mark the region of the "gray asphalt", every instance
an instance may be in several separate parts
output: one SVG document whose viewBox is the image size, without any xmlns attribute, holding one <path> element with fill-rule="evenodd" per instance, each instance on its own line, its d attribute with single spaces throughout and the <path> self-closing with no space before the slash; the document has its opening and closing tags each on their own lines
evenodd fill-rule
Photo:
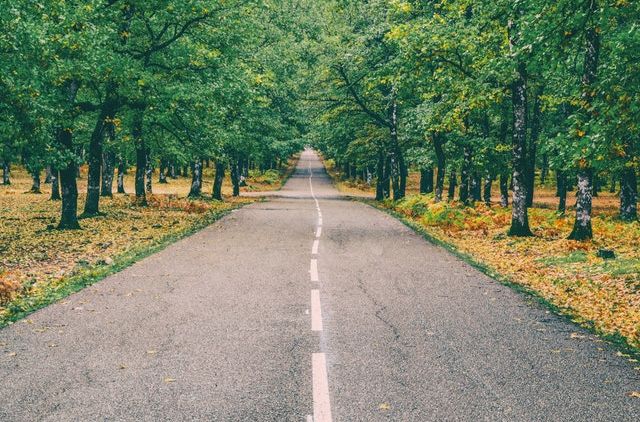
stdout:
<svg viewBox="0 0 640 422">
<path fill-rule="evenodd" d="M 306 150 L 296 172 L 283 189 L 270 200 L 245 207 L 195 235 L 9 327 L 0 331 L 0 421 L 132 420 L 303 421 L 313 413 L 311 353 L 326 353 L 331 410 L 335 421 L 546 420 L 605 421 L 640 420 L 640 400 L 626 395 L 640 388 L 639 372 L 610 346 L 429 243 L 391 217 L 361 203 L 344 200 L 332 186 L 315 153 Z M 323 225 L 318 254 L 319 282 L 310 282 L 309 268 L 317 221 L 316 206 L 309 189 L 309 172 L 322 211 Z M 324 331 L 311 332 L 310 289 L 320 290 Z"/>
</svg>

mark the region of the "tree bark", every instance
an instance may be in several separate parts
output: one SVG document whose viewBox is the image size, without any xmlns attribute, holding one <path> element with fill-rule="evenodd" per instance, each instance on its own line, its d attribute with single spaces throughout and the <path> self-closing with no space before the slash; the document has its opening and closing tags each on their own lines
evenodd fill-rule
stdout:
<svg viewBox="0 0 640 422">
<path fill-rule="evenodd" d="M 378 159 L 376 169 L 376 195 L 375 199 L 378 201 L 384 200 L 384 168 L 385 162 L 383 153 L 380 151 L 378 154 Z"/>
<path fill-rule="evenodd" d="M 169 167 L 169 177 L 172 179 L 177 179 L 176 165 L 175 162 L 171 162 L 170 166 Z"/>
<path fill-rule="evenodd" d="M 508 207 L 509 203 L 509 177 L 508 173 L 500 173 L 500 186 L 501 206 L 504 208 Z"/>
<path fill-rule="evenodd" d="M 202 177 L 203 163 L 202 159 L 198 159 L 192 163 L 192 182 L 190 191 L 188 195 L 189 198 L 196 198 L 201 196 L 202 190 Z"/>
<path fill-rule="evenodd" d="M 240 164 L 239 160 L 232 159 L 231 164 L 231 179 L 233 187 L 233 196 L 237 198 L 240 194 Z"/>
<path fill-rule="evenodd" d="M 78 191 L 76 178 L 77 172 L 77 165 L 75 159 L 75 155 L 66 159 L 66 165 L 60 171 L 60 179 L 62 194 L 61 218 L 57 229 L 80 229 L 77 216 L 77 209 Z M 73 145 L 72 133 L 71 129 L 61 127 L 58 131 L 58 141 L 64 152 L 69 155 L 74 154 Z"/>
<path fill-rule="evenodd" d="M 470 175 L 472 155 L 470 147 L 466 146 L 465 145 L 463 153 L 463 162 L 461 172 L 461 177 L 459 193 L 459 199 L 464 205 L 468 205 L 470 201 L 469 200 Z"/>
<path fill-rule="evenodd" d="M 535 180 L 536 160 L 537 156 L 538 142 L 540 134 L 541 106 L 541 97 L 543 94 L 543 88 L 541 85 L 535 92 L 530 132 L 530 136 L 527 154 L 526 153 L 527 173 L 526 179 L 527 187 L 527 200 L 526 198 L 527 207 L 532 207 L 534 198 Z"/>
<path fill-rule="evenodd" d="M 139 205 L 146 206 L 147 204 L 145 189 L 145 173 L 147 166 L 147 150 L 143 136 L 143 113 L 139 111 L 134 114 L 132 125 L 132 135 L 134 140 L 136 152 L 135 192 L 136 200 Z"/>
<path fill-rule="evenodd" d="M 160 160 L 159 177 L 159 183 L 162 184 L 166 184 L 168 183 L 167 178 L 167 174 L 169 170 L 167 165 L 167 161 L 163 159 Z"/>
<path fill-rule="evenodd" d="M 50 200 L 55 201 L 61 199 L 60 191 L 60 187 L 59 172 L 55 167 L 51 166 L 50 170 L 51 174 L 50 173 L 51 179 L 51 193 Z"/>
<path fill-rule="evenodd" d="M 548 156 L 545 152 L 542 157 L 542 163 L 541 172 L 540 183 L 544 185 L 546 182 L 549 172 L 549 165 Z"/>
<path fill-rule="evenodd" d="M 491 205 L 491 197 L 492 189 L 493 177 L 488 171 L 487 173 L 484 180 L 483 200 L 486 205 Z"/>
<path fill-rule="evenodd" d="M 446 169 L 446 159 L 443 146 L 444 146 L 444 136 L 436 132 L 433 136 L 433 141 L 437 164 L 437 171 L 435 191 L 435 202 L 441 202 L 443 193 Z"/>
<path fill-rule="evenodd" d="M 450 201 L 454 200 L 455 195 L 455 191 L 457 184 L 457 177 L 455 169 L 451 169 L 449 179 L 448 196 L 448 200 Z"/>
<path fill-rule="evenodd" d="M 11 184 L 10 175 L 10 164 L 6 159 L 3 163 L 3 184 L 5 185 L 9 185 Z"/>
<path fill-rule="evenodd" d="M 637 177 L 636 170 L 632 167 L 625 167 L 623 171 L 621 180 L 620 203 L 620 219 L 627 221 L 634 221 L 638 219 L 637 208 L 638 195 L 637 182 Z"/>
<path fill-rule="evenodd" d="M 429 167 L 421 170 L 420 175 L 420 194 L 427 194 L 433 192 L 434 186 L 434 171 L 433 167 Z"/>
<path fill-rule="evenodd" d="M 108 150 L 103 153 L 102 175 L 102 179 L 101 190 L 100 195 L 104 197 L 113 197 L 113 184 L 115 168 L 115 159 L 116 157 L 114 151 Z"/>
<path fill-rule="evenodd" d="M 152 178 L 153 176 L 153 171 L 154 169 L 152 160 L 151 160 L 149 148 L 147 146 L 146 151 L 146 166 L 145 170 L 146 186 L 145 184 L 147 194 L 152 194 L 153 192 L 152 188 L 153 186 Z"/>
<path fill-rule="evenodd" d="M 45 178 L 44 183 L 46 184 L 50 184 L 52 179 L 52 169 L 50 165 L 49 165 L 45 167 Z"/>
<path fill-rule="evenodd" d="M 482 199 L 482 183 L 480 175 L 474 171 L 471 181 L 470 191 L 471 195 L 473 201 L 481 201 Z"/>
<path fill-rule="evenodd" d="M 88 162 L 87 195 L 85 202 L 84 213 L 85 217 L 99 214 L 99 205 L 101 182 L 101 176 L 103 157 L 103 146 L 105 134 L 108 129 L 108 125 L 112 124 L 114 118 L 116 106 L 116 100 L 113 94 L 114 87 L 113 84 L 109 84 L 107 97 L 102 105 L 90 139 L 89 147 Z"/>
<path fill-rule="evenodd" d="M 226 164 L 223 159 L 218 159 L 215 163 L 215 172 L 213 188 L 213 196 L 212 194 L 214 200 L 223 200 L 222 193 L 222 187 L 225 175 L 226 168 Z"/>
<path fill-rule="evenodd" d="M 31 193 L 40 194 L 41 192 L 41 185 L 40 170 L 39 169 L 31 171 L 32 181 L 32 186 L 29 192 Z"/>
<path fill-rule="evenodd" d="M 527 204 L 526 169 L 527 170 L 525 155 L 526 142 L 527 138 L 527 105 L 526 82 L 526 68 L 523 62 L 517 65 L 518 77 L 512 84 L 513 124 L 513 173 L 512 180 L 513 186 L 512 209 L 512 221 L 509 233 L 510 236 L 517 236 L 524 237 L 533 235 L 529 228 Z"/>
<path fill-rule="evenodd" d="M 124 185 L 124 176 L 126 172 L 126 166 L 125 162 L 121 157 L 118 164 L 117 183 L 117 193 L 121 194 L 125 194 L 126 193 Z"/>
<path fill-rule="evenodd" d="M 591 213 L 592 209 L 593 191 L 593 181 L 594 171 L 587 162 L 585 168 L 581 168 L 578 173 L 578 189 L 576 205 L 576 217 L 573 230 L 569 237 L 572 240 L 587 240 L 593 237 Z M 583 80 L 583 88 L 582 99 L 587 106 L 584 111 L 588 116 L 591 112 L 590 109 L 593 97 L 591 90 L 593 85 L 596 81 L 599 60 L 600 42 L 600 38 L 597 26 L 595 22 L 591 22 L 585 33 L 586 45 Z M 599 7 L 597 0 L 588 0 L 587 4 L 589 16 L 597 13 Z"/>
<path fill-rule="evenodd" d="M 589 167 L 578 171 L 577 184 L 578 188 L 576 206 L 576 218 L 574 226 L 569 238 L 571 240 L 583 241 L 593 237 L 591 217 L 593 188 L 592 182 L 593 172 Z"/>
</svg>

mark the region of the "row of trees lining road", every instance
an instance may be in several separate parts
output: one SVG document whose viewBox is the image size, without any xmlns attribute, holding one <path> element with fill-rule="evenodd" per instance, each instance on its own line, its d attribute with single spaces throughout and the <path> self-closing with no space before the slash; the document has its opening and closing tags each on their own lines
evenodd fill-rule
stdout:
<svg viewBox="0 0 640 422">
<path fill-rule="evenodd" d="M 433 192 L 437 201 L 443 200 L 447 186 L 451 200 L 457 184 L 461 203 L 491 199 L 491 185 L 498 179 L 504 207 L 509 203 L 509 188 L 513 190 L 511 236 L 531 236 L 527 210 L 532 205 L 537 174 L 543 182 L 555 174 L 561 211 L 565 212 L 568 187 L 577 186 L 576 219 L 570 239 L 580 240 L 592 238 L 591 213 L 593 194 L 606 182 L 620 189 L 620 219 L 636 221 L 640 133 L 640 2 L 609 0 L 508 0 L 478 1 L 462 0 L 418 1 L 386 0 L 356 1 L 332 0 L 315 6 L 324 25 L 314 44 L 316 80 L 307 99 L 318 111 L 313 132 L 316 145 L 348 174 L 376 181 L 376 199 L 403 198 L 410 167 L 421 171 L 421 192 Z"/>
<path fill-rule="evenodd" d="M 61 198 L 60 229 L 78 229 L 78 166 L 88 165 L 88 186 L 82 214 L 88 217 L 100 214 L 100 196 L 112 196 L 114 180 L 120 193 L 124 192 L 122 176 L 129 166 L 135 165 L 135 193 L 138 204 L 146 206 L 146 195 L 151 189 L 153 168 L 159 168 L 161 181 L 188 165 L 193 179 L 190 197 L 201 196 L 203 161 L 212 159 L 217 164 L 213 197 L 221 200 L 221 185 L 226 170 L 230 170 L 236 196 L 239 191 L 240 175 L 249 165 L 266 168 L 287 158 L 301 148 L 305 122 L 297 101 L 297 75 L 305 70 L 297 42 L 302 36 L 301 23 L 294 21 L 302 6 L 294 1 L 227 0 L 223 1 L 65 0 L 46 2 L 18 2 L 0 0 L 0 160 L 3 164 L 5 185 L 10 183 L 10 165 L 22 162 L 34 178 L 34 191 L 39 189 L 40 175 L 46 167 L 53 185 L 52 199 Z"/>
</svg>

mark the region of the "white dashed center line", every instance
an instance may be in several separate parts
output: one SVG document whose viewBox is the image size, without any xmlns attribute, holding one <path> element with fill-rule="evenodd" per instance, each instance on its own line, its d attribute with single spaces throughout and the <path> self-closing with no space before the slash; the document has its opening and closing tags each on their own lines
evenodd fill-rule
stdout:
<svg viewBox="0 0 640 422">
<path fill-rule="evenodd" d="M 313 416 L 307 415 L 307 422 L 332 422 L 332 417 L 331 413 L 326 358 L 324 353 L 312 353 L 312 362 L 313 408 Z M 311 289 L 311 325 L 312 331 L 317 332 L 323 331 L 323 323 L 319 289 Z M 318 216 L 316 232 L 312 248 L 312 255 L 318 256 L 320 238 L 322 233 L 323 219 L 319 202 L 314 192 L 312 180 L 313 176 L 313 171 L 309 163 L 309 184 L 310 192 L 315 204 Z M 310 262 L 310 278 L 312 282 L 319 282 L 318 267 L 318 262 L 317 258 L 312 258 Z"/>
<path fill-rule="evenodd" d="M 315 289 L 311 291 L 311 309 L 312 327 L 312 331 L 323 331 L 323 326 L 321 310 L 320 299 L 320 295 L 319 290 Z"/>
<path fill-rule="evenodd" d="M 316 282 L 319 281 L 318 270 L 317 263 L 317 259 L 312 259 L 310 263 L 310 277 L 312 282 Z"/>
<path fill-rule="evenodd" d="M 329 395 L 328 378 L 326 366 L 326 358 L 324 353 L 313 353 L 312 358 L 313 388 L 313 399 L 314 415 L 313 413 L 314 422 L 328 422 L 332 421 Z"/>
</svg>

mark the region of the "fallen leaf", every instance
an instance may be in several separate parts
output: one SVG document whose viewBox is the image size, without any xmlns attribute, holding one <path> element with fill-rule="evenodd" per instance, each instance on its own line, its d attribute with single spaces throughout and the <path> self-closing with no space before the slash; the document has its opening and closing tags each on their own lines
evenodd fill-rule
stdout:
<svg viewBox="0 0 640 422">
<path fill-rule="evenodd" d="M 171 383 L 176 382 L 176 379 L 170 378 L 165 378 L 164 381 L 166 383 Z"/>
<path fill-rule="evenodd" d="M 640 398 L 640 391 L 631 391 L 628 395 L 629 397 L 636 398 Z"/>
<path fill-rule="evenodd" d="M 575 339 L 582 339 L 586 338 L 586 336 L 578 333 L 571 333 L 570 338 Z"/>
<path fill-rule="evenodd" d="M 391 405 L 388 403 L 381 403 L 379 406 L 379 410 L 386 411 L 387 411 L 391 409 Z"/>
</svg>

